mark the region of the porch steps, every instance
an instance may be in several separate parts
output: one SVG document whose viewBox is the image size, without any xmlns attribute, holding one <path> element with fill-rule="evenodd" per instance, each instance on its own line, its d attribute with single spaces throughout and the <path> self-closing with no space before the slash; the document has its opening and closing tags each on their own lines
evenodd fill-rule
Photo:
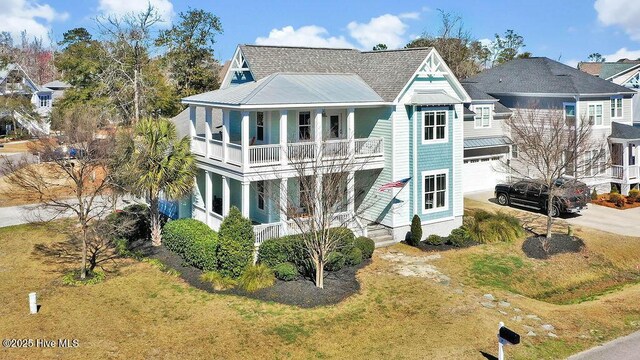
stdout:
<svg viewBox="0 0 640 360">
<path fill-rule="evenodd" d="M 390 229 L 382 225 L 378 224 L 372 224 L 367 226 L 367 233 L 368 237 L 374 240 L 376 248 L 381 247 L 389 246 L 397 243 L 393 239 Z"/>
</svg>

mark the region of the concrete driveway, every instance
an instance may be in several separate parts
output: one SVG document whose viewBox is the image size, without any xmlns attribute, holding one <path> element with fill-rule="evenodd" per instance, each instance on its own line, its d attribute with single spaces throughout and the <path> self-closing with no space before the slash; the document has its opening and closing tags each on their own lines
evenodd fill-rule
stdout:
<svg viewBox="0 0 640 360">
<path fill-rule="evenodd" d="M 620 338 L 583 352 L 569 357 L 568 360 L 607 360 L 611 359 L 622 360 L 631 360 L 639 358 L 638 354 L 640 353 L 640 332 L 636 332 L 624 337 Z"/>
<path fill-rule="evenodd" d="M 563 220 L 572 225 L 592 228 L 602 231 L 628 236 L 635 236 L 640 237 L 640 207 L 632 209 L 621 210 L 590 204 L 587 209 L 580 214 L 567 214 L 560 216 Z M 491 204 L 498 209 L 503 207 L 496 203 L 493 192 L 477 192 L 475 193 L 465 194 L 465 198 Z M 530 213 L 536 211 L 515 207 L 510 208 Z"/>
</svg>

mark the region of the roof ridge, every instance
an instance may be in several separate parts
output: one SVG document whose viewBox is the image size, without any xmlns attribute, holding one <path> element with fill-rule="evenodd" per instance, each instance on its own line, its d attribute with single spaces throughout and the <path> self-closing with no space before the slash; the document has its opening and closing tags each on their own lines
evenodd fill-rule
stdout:
<svg viewBox="0 0 640 360">
<path fill-rule="evenodd" d="M 251 44 L 242 44 L 238 46 L 260 47 L 282 48 L 288 48 L 309 49 L 334 50 L 339 50 L 343 51 L 346 50 L 360 52 L 359 50 L 353 48 L 323 47 L 302 46 L 282 45 L 273 45 Z"/>
<path fill-rule="evenodd" d="M 374 50 L 360 51 L 360 53 L 365 54 L 381 53 L 398 52 L 409 51 L 426 50 L 430 50 L 434 48 L 432 47 L 415 47 L 413 48 L 402 48 L 396 49 L 378 50 Z"/>
</svg>

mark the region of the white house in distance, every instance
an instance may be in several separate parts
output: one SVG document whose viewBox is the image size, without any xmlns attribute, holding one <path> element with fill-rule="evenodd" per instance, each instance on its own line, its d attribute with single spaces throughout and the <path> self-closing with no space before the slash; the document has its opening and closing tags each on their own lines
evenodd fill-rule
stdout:
<svg viewBox="0 0 640 360">
<path fill-rule="evenodd" d="M 362 201 L 346 203 L 342 216 L 358 215 L 349 225 L 358 234 L 376 234 L 377 240 L 404 241 L 415 213 L 421 218 L 425 234 L 445 235 L 462 224 L 463 104 L 472 101 L 435 49 L 425 48 L 370 52 L 348 49 L 239 45 L 220 89 L 184 98 L 182 102 L 189 105 L 189 129 L 192 139 L 192 150 L 197 156 L 198 171 L 190 215 L 217 230 L 233 205 L 254 222 L 257 242 L 296 231 L 279 204 L 284 199 L 298 199 L 301 190 L 293 162 L 311 160 L 322 144 L 331 144 L 332 155 L 355 158 L 344 190 L 346 194 L 362 193 Z M 380 191 L 381 186 L 409 178 L 405 186 Z M 365 201 L 373 204 L 358 212 Z"/>
</svg>

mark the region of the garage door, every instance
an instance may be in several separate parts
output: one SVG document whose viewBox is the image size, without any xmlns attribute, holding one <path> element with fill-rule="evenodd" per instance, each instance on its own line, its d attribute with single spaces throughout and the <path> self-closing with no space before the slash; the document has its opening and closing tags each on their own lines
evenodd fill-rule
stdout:
<svg viewBox="0 0 640 360">
<path fill-rule="evenodd" d="M 493 157 L 489 158 L 464 160 L 463 169 L 463 193 L 466 193 L 482 191 L 489 191 L 493 190 L 496 184 L 506 181 L 506 175 L 501 170 L 504 165 L 500 162 L 501 157 Z"/>
</svg>

